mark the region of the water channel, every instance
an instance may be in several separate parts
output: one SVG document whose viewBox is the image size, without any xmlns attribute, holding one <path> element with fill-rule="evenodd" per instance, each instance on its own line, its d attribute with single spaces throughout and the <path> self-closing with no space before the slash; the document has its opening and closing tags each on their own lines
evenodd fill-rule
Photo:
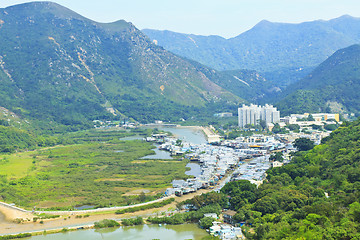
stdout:
<svg viewBox="0 0 360 240">
<path fill-rule="evenodd" d="M 207 142 L 205 137 L 202 131 L 197 128 L 191 127 L 168 127 L 159 125 L 155 127 L 166 132 L 170 132 L 177 138 L 195 144 L 206 144 Z M 142 158 L 144 159 L 172 159 L 169 152 L 160 150 L 157 147 L 158 145 L 154 144 L 156 148 L 152 150 L 155 151 L 155 155 L 149 155 Z M 196 177 L 201 174 L 201 169 L 199 164 L 195 163 L 190 163 L 185 166 L 191 168 L 190 170 L 185 172 L 187 175 Z M 132 140 L 139 139 L 139 136 L 132 136 L 130 137 L 122 138 L 122 140 Z"/>
<path fill-rule="evenodd" d="M 159 126 L 158 129 L 165 131 L 170 132 L 177 138 L 185 141 L 190 142 L 194 144 L 206 144 L 207 142 L 203 132 L 199 129 L 194 127 L 173 127 Z"/>
<path fill-rule="evenodd" d="M 119 240 L 117 239 L 126 240 L 137 240 L 168 239 L 177 240 L 192 239 L 197 240 L 209 234 L 205 230 L 198 228 L 196 224 L 184 224 L 182 225 L 167 225 L 163 226 L 155 225 L 147 225 L 128 227 L 113 228 L 97 230 L 93 229 L 89 230 L 82 230 L 71 232 L 61 233 L 46 235 L 35 236 L 30 238 L 26 238 L 24 239 L 39 240 L 43 240 L 47 239 L 56 240 L 74 240 L 72 239 L 81 240 Z"/>
</svg>

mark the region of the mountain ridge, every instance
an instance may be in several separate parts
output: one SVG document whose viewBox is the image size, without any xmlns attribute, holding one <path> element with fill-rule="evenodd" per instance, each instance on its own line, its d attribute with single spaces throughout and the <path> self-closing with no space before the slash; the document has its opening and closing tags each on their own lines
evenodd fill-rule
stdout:
<svg viewBox="0 0 360 240">
<path fill-rule="evenodd" d="M 0 9 L 1 28 L 0 41 L 1 63 L 0 75 L 3 85 L 0 95 L 7 99 L 3 106 L 21 115 L 61 122 L 66 125 L 79 124 L 85 119 L 89 120 L 112 116 L 105 109 L 143 121 L 162 119 L 187 118 L 209 104 L 222 101 L 236 103 L 243 100 L 222 88 L 210 80 L 187 60 L 177 56 L 154 44 L 132 24 L 122 20 L 111 23 L 97 23 L 55 3 L 47 2 L 34 2 Z M 167 113 L 164 106 L 168 106 Z"/>
<path fill-rule="evenodd" d="M 342 113 L 355 113 L 357 116 L 360 112 L 359 104 L 360 96 L 360 45 L 356 44 L 337 51 L 314 70 L 305 78 L 289 86 L 284 92 L 284 97 L 277 105 L 285 114 L 290 113 L 316 112 L 323 111 L 334 111 L 333 105 L 340 106 L 341 109 L 336 109 Z"/>
<path fill-rule="evenodd" d="M 161 31 L 145 29 L 141 30 L 159 45 L 172 52 L 181 56 L 191 59 L 218 70 L 225 70 L 248 69 L 255 70 L 268 76 L 276 83 L 278 79 L 282 88 L 300 79 L 319 64 L 324 61 L 337 50 L 355 44 L 360 43 L 360 19 L 346 15 L 334 19 L 328 20 L 318 20 L 300 23 L 275 23 L 265 20 L 261 21 L 252 28 L 242 33 L 235 37 L 227 39 L 220 37 L 208 37 L 199 35 L 183 34 L 166 31 Z M 280 70 L 283 74 L 277 74 Z M 293 69 L 304 69 L 299 71 Z"/>
</svg>

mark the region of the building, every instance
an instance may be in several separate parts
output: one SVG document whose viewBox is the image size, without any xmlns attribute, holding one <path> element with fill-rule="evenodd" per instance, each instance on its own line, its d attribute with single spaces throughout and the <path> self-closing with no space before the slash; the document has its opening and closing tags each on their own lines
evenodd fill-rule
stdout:
<svg viewBox="0 0 360 240">
<path fill-rule="evenodd" d="M 218 219 L 218 217 L 216 213 L 208 213 L 204 214 L 204 217 L 210 217 L 214 219 Z"/>
<path fill-rule="evenodd" d="M 285 123 L 286 124 L 297 124 L 297 117 L 295 116 L 287 116 L 285 117 L 280 119 L 280 121 Z"/>
<path fill-rule="evenodd" d="M 213 115 L 216 117 L 224 118 L 227 117 L 231 117 L 234 115 L 230 112 L 224 112 L 222 113 L 217 113 Z"/>
<path fill-rule="evenodd" d="M 235 220 L 233 218 L 236 214 L 238 212 L 231 210 L 227 210 L 223 212 L 223 216 L 224 222 L 231 224 L 235 224 Z"/>
<path fill-rule="evenodd" d="M 339 114 L 335 113 L 336 114 L 330 113 L 315 113 L 311 114 L 309 113 L 306 113 L 302 114 L 291 114 L 291 118 L 302 119 L 307 119 L 310 115 L 313 117 L 314 121 L 321 121 L 334 120 L 338 122 L 340 121 L 340 117 Z"/>
<path fill-rule="evenodd" d="M 252 104 L 249 106 L 244 105 L 240 108 L 238 108 L 238 123 L 240 128 L 244 128 L 246 124 L 247 126 L 248 124 L 252 125 L 256 125 L 259 124 L 261 120 L 265 121 L 267 124 L 270 123 L 276 123 L 280 122 L 280 113 L 276 108 L 271 105 L 266 104 L 265 106 L 260 106 Z"/>
<path fill-rule="evenodd" d="M 272 161 L 272 166 L 273 168 L 278 167 L 284 166 L 283 165 L 283 163 L 278 161 L 274 161 L 273 163 Z"/>
</svg>

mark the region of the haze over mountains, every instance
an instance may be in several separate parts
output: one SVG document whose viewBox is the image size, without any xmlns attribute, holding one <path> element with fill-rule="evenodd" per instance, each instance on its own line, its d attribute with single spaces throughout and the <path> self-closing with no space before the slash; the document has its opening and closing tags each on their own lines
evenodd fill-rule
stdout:
<svg viewBox="0 0 360 240">
<path fill-rule="evenodd" d="M 281 68 L 298 67 L 312 67 L 318 65 L 337 50 L 359 42 L 360 40 L 360 18 L 356 18 L 346 15 L 327 21 L 321 20 L 297 24 L 281 23 L 275 23 L 264 20 L 260 22 L 251 29 L 233 38 L 228 39 L 218 36 L 205 36 L 147 29 L 141 30 L 148 36 L 166 49 L 182 56 L 192 59 L 201 63 L 219 70 L 250 69 L 264 72 L 271 71 Z"/>
<path fill-rule="evenodd" d="M 341 17 L 327 21 L 321 20 L 297 24 L 279 23 L 275 23 L 264 20 L 260 22 L 251 29 L 233 38 L 227 39 L 217 36 L 203 36 L 177 33 L 169 31 L 162 31 L 145 29 L 142 31 L 166 49 L 181 56 L 189 58 L 219 70 L 249 69 L 256 70 L 264 74 L 267 79 L 273 81 L 277 81 L 279 86 L 286 86 L 293 82 L 300 79 L 337 50 L 360 42 L 360 19 L 346 15 Z"/>
</svg>

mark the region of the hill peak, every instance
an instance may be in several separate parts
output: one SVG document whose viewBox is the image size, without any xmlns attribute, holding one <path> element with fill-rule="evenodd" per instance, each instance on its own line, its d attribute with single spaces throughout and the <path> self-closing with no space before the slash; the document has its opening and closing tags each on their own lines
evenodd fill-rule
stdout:
<svg viewBox="0 0 360 240">
<path fill-rule="evenodd" d="M 8 7 L 2 10 L 5 12 L 12 13 L 16 13 L 16 15 L 21 16 L 26 16 L 28 17 L 41 14 L 50 13 L 59 18 L 72 19 L 79 19 L 83 20 L 86 19 L 86 18 L 67 8 L 63 6 L 53 2 L 45 1 L 39 1 L 35 2 L 32 2 L 20 4 Z"/>
<path fill-rule="evenodd" d="M 0 10 L 0 14 L 2 13 L 15 15 L 18 19 L 22 19 L 42 17 L 48 18 L 50 19 L 54 17 L 59 19 L 72 20 L 74 19 L 82 21 L 88 22 L 104 29 L 109 32 L 117 32 L 121 31 L 130 27 L 135 27 L 130 23 L 123 20 L 119 20 L 114 22 L 106 23 L 102 23 L 96 22 L 81 15 L 63 6 L 53 2 L 45 1 L 38 1 L 36 2 L 32 2 L 20 4 L 8 7 Z"/>
<path fill-rule="evenodd" d="M 273 24 L 274 23 L 269 21 L 265 19 L 263 20 L 262 20 L 255 25 L 254 28 L 259 27 L 265 27 L 269 26 Z"/>
</svg>

